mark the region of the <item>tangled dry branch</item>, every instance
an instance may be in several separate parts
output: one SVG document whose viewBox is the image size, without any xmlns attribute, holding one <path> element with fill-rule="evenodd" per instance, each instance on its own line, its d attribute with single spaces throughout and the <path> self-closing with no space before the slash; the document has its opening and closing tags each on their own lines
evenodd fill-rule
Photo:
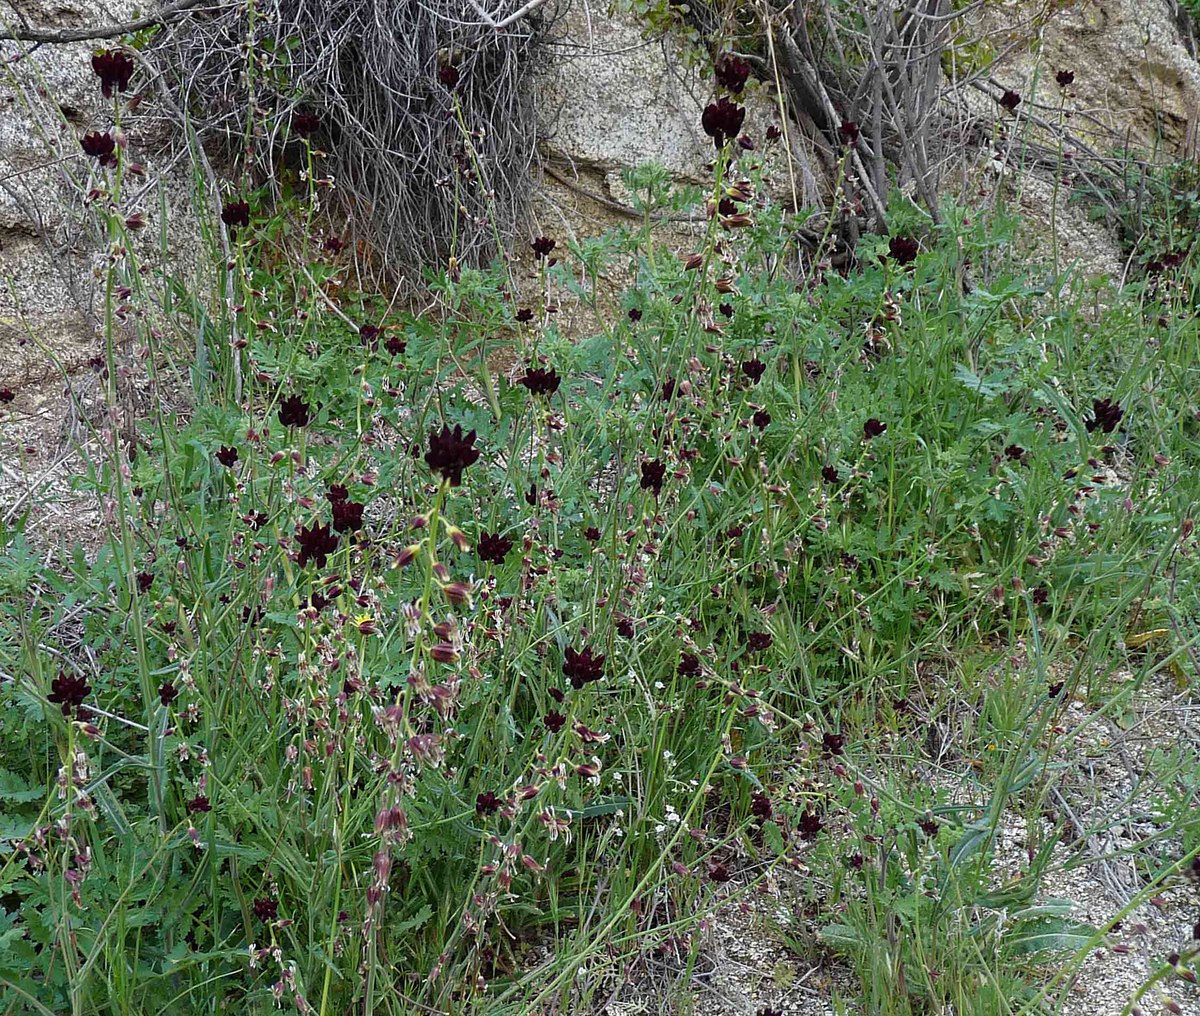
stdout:
<svg viewBox="0 0 1200 1016">
<path fill-rule="evenodd" d="M 484 20 L 472 0 L 322 0 L 258 0 L 194 12 L 163 30 L 155 45 L 162 66 L 175 68 L 178 104 L 189 112 L 203 142 L 223 141 L 247 170 L 274 181 L 279 157 L 294 157 L 302 150 L 288 129 L 298 112 L 316 113 L 322 125 L 313 143 L 327 153 L 318 169 L 335 181 L 334 193 L 346 221 L 393 272 L 413 274 L 428 264 L 473 263 L 494 255 L 521 219 L 536 142 L 532 76 L 539 45 L 554 15 L 545 3 L 498 3 Z M 255 54 L 247 74 L 247 54 Z"/>
</svg>

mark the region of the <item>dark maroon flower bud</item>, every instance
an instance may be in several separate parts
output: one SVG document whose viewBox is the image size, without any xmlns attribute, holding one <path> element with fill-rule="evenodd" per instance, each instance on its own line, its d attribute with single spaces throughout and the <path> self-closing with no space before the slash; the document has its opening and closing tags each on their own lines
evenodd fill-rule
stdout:
<svg viewBox="0 0 1200 1016">
<path fill-rule="evenodd" d="M 545 369 L 531 366 L 523 377 L 519 379 L 517 383 L 526 388 L 531 394 L 540 396 L 549 397 L 555 393 L 561 384 L 561 379 L 553 368 Z"/>
<path fill-rule="evenodd" d="M 69 716 L 74 708 L 78 711 L 87 695 L 93 690 L 84 677 L 75 675 L 69 675 L 64 671 L 51 681 L 51 690 L 48 696 L 48 701 L 53 704 L 59 705 L 64 716 Z"/>
<path fill-rule="evenodd" d="M 839 133 L 842 138 L 847 144 L 852 146 L 857 143 L 861 132 L 858 122 L 850 120 L 843 120 L 839 127 Z"/>
<path fill-rule="evenodd" d="M 532 507 L 536 507 L 538 502 L 538 491 L 536 483 L 532 483 L 525 494 L 525 500 L 528 505 Z"/>
<path fill-rule="evenodd" d="M 222 223 L 231 228 L 244 228 L 250 226 L 250 207 L 247 201 L 232 201 L 224 203 L 221 213 Z"/>
<path fill-rule="evenodd" d="M 771 124 L 766 129 L 766 137 L 768 141 L 774 142 L 779 140 L 782 136 L 782 129 L 776 124 Z"/>
<path fill-rule="evenodd" d="M 896 236 L 889 239 L 889 253 L 891 258 L 901 265 L 907 265 L 915 261 L 919 253 L 919 244 L 915 238 L 908 236 Z"/>
<path fill-rule="evenodd" d="M 493 815 L 500 809 L 502 802 L 493 791 L 487 791 L 477 795 L 475 806 L 476 814 L 482 817 Z"/>
<path fill-rule="evenodd" d="M 615 626 L 618 634 L 621 638 L 631 639 L 635 637 L 635 628 L 632 619 L 626 617 L 618 619 Z"/>
<path fill-rule="evenodd" d="M 456 425 L 453 431 L 444 423 L 440 434 L 435 430 L 430 430 L 429 449 L 425 455 L 425 461 L 433 471 L 441 474 L 451 486 L 461 485 L 463 470 L 476 462 L 481 454 L 480 449 L 474 447 L 477 435 L 474 429 L 464 435 L 461 425 Z"/>
<path fill-rule="evenodd" d="M 140 593 L 145 593 L 149 591 L 154 581 L 154 575 L 150 572 L 138 572 L 135 577 L 138 589 Z"/>
<path fill-rule="evenodd" d="M 1065 88 L 1073 84 L 1075 79 L 1075 72 L 1072 70 L 1062 69 L 1056 72 L 1056 81 L 1058 85 Z"/>
<path fill-rule="evenodd" d="M 160 701 L 163 706 L 169 706 L 178 697 L 178 692 L 173 683 L 168 681 L 163 683 L 160 687 L 159 692 Z"/>
<path fill-rule="evenodd" d="M 585 646 L 580 652 L 569 646 L 565 651 L 562 671 L 576 690 L 583 688 L 586 684 L 601 680 L 604 676 L 603 666 L 606 658 L 603 654 L 594 654 L 590 648 Z"/>
<path fill-rule="evenodd" d="M 483 561 L 497 565 L 501 565 L 513 548 L 513 540 L 498 533 L 490 533 L 484 530 L 480 535 L 476 549 L 477 556 Z"/>
<path fill-rule="evenodd" d="M 1022 100 L 1020 94 L 1012 90 L 1006 90 L 998 101 L 1001 106 L 1010 113 L 1014 113 Z"/>
<path fill-rule="evenodd" d="M 757 384 L 761 379 L 766 369 L 766 364 L 756 357 L 741 363 L 741 371 L 751 382 Z"/>
<path fill-rule="evenodd" d="M 456 67 L 448 63 L 440 64 L 437 75 L 439 82 L 445 87 L 449 89 L 456 87 L 460 79 L 460 73 Z"/>
<path fill-rule="evenodd" d="M 641 475 L 640 485 L 642 489 L 651 491 L 656 498 L 660 495 L 665 476 L 665 465 L 657 460 L 644 460 L 640 465 Z"/>
<path fill-rule="evenodd" d="M 540 259 L 548 258 L 556 246 L 556 241 L 550 237 L 541 236 L 534 239 L 531 243 L 531 247 L 535 255 Z"/>
<path fill-rule="evenodd" d="M 319 117 L 311 112 L 301 112 L 294 115 L 292 121 L 292 130 L 297 136 L 308 138 L 315 134 L 320 128 L 321 124 Z"/>
<path fill-rule="evenodd" d="M 215 454 L 216 460 L 224 467 L 231 468 L 235 465 L 239 457 L 236 447 L 225 446 L 221 446 Z"/>
<path fill-rule="evenodd" d="M 745 116 L 745 109 L 725 98 L 721 98 L 716 102 L 708 105 L 702 113 L 702 127 L 705 133 L 713 139 L 715 147 L 722 148 L 740 132 Z"/>
<path fill-rule="evenodd" d="M 278 911 L 278 906 L 277 901 L 266 897 L 256 897 L 253 901 L 253 912 L 258 919 L 264 922 L 270 922 L 277 919 Z"/>
<path fill-rule="evenodd" d="M 715 66 L 714 73 L 717 84 L 732 94 L 742 93 L 750 74 L 750 67 L 747 62 L 738 57 L 731 54 L 727 54 L 718 59 Z"/>
<path fill-rule="evenodd" d="M 876 418 L 870 418 L 864 424 L 863 431 L 865 440 L 870 440 L 880 436 L 887 430 L 887 425 Z"/>
<path fill-rule="evenodd" d="M 101 81 L 102 92 L 105 98 L 111 98 L 116 94 L 127 90 L 134 71 L 134 63 L 131 57 L 124 52 L 108 49 L 92 55 L 91 64 L 94 73 Z"/>
<path fill-rule="evenodd" d="M 84 135 L 80 141 L 81 147 L 86 155 L 96 159 L 101 166 L 115 167 L 117 163 L 116 152 L 116 143 L 110 132 L 92 132 Z"/>
<path fill-rule="evenodd" d="M 332 531 L 329 525 L 314 524 L 308 527 L 299 527 L 296 533 L 296 539 L 300 546 L 300 552 L 297 559 L 298 566 L 302 568 L 313 562 L 318 568 L 325 567 L 328 555 L 336 551 L 339 539 Z"/>
</svg>

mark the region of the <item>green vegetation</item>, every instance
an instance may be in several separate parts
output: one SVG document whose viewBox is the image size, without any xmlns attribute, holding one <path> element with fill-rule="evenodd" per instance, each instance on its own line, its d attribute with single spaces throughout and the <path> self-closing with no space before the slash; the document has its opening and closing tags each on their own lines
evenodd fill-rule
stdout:
<svg viewBox="0 0 1200 1016">
<path fill-rule="evenodd" d="M 702 925 L 781 870 L 801 871 L 812 933 L 788 932 L 793 948 L 856 972 L 855 1004 L 874 1014 L 1054 1012 L 1074 964 L 1107 940 L 1039 886 L 1075 841 L 1064 820 L 1042 821 L 1059 759 L 1081 732 L 1061 722 L 1073 698 L 1115 716 L 1147 682 L 1175 673 L 1194 685 L 1196 508 L 1200 493 L 1200 335 L 1179 286 L 1104 292 L 1012 261 L 1009 219 L 946 206 L 936 227 L 896 207 L 892 237 L 864 237 L 844 272 L 797 248 L 799 221 L 774 204 L 761 177 L 760 152 L 721 148 L 709 194 L 678 197 L 653 167 L 628 176 L 647 219 L 580 245 L 537 238 L 526 275 L 458 270 L 429 278 L 432 306 L 410 315 L 340 288 L 342 256 L 317 233 L 315 173 L 280 207 L 256 193 L 223 205 L 234 257 L 230 271 L 212 212 L 205 269 L 188 281 L 142 272 L 122 205 L 122 157 L 99 171 L 110 202 L 96 203 L 112 245 L 105 376 L 113 395 L 122 369 L 118 312 L 138 333 L 155 386 L 187 380 L 195 406 L 183 420 L 153 407 L 131 440 L 103 425 L 88 484 L 106 510 L 103 540 L 51 561 L 17 527 L 0 535 L 0 801 L 0 980 L 4 1013 L 272 1012 L 363 1013 L 593 1011 L 650 956 L 687 973 L 705 946 Z M 1162 752 L 1145 778 L 1163 789 L 1152 833 L 1126 846 L 1153 891 L 1181 878 L 1200 850 L 1195 747 Z M 658 237 L 651 212 L 672 205 L 700 213 L 694 250 L 680 258 Z M 999 876 L 997 832 L 1015 815 L 1028 829 L 1018 874 Z M 561 332 L 558 309 L 581 302 L 600 324 L 586 336 Z M 947 722 L 956 730 L 948 753 L 930 739 Z M 215 202 L 198 187 L 198 215 Z"/>
</svg>

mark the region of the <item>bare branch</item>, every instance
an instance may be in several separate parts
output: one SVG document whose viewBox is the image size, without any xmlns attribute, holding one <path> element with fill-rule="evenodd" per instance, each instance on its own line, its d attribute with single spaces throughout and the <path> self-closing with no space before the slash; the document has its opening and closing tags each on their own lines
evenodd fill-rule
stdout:
<svg viewBox="0 0 1200 1016">
<path fill-rule="evenodd" d="M 114 38 L 154 26 L 168 23 L 188 11 L 200 6 L 206 0 L 177 0 L 156 13 L 122 23 L 75 28 L 54 29 L 31 27 L 14 29 L 0 32 L 0 42 L 6 41 L 29 42 L 40 44 L 64 44 Z"/>
</svg>

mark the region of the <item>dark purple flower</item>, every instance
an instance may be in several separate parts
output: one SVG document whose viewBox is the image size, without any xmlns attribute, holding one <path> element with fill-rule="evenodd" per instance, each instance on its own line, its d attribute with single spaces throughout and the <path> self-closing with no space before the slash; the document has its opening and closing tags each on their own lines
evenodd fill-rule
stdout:
<svg viewBox="0 0 1200 1016">
<path fill-rule="evenodd" d="M 104 97 L 111 98 L 117 93 L 122 93 L 127 90 L 134 71 L 134 62 L 128 54 L 115 50 L 104 50 L 92 55 L 91 62 L 92 70 L 100 80 Z"/>
<path fill-rule="evenodd" d="M 543 716 L 542 721 L 548 731 L 555 734 L 561 731 L 566 722 L 566 716 L 554 710 L 548 712 Z"/>
<path fill-rule="evenodd" d="M 825 482 L 831 485 L 839 484 L 840 476 L 838 470 L 833 465 L 825 465 L 822 469 L 822 477 Z"/>
<path fill-rule="evenodd" d="M 845 735 L 828 731 L 822 733 L 822 757 L 827 758 L 844 753 Z"/>
<path fill-rule="evenodd" d="M 440 434 L 435 430 L 430 430 L 429 441 L 429 448 L 425 455 L 425 461 L 432 470 L 441 474 L 451 486 L 461 485 L 463 470 L 476 462 L 481 454 L 480 449 L 474 447 L 477 435 L 474 429 L 464 435 L 461 425 L 456 425 L 452 431 L 448 425 L 443 424 Z"/>
<path fill-rule="evenodd" d="M 924 834 L 929 838 L 936 838 L 939 828 L 938 823 L 931 814 L 927 814 L 917 820 L 917 824 Z"/>
<path fill-rule="evenodd" d="M 15 394 L 11 389 L 3 388 L 0 391 L 0 404 L 9 404 L 15 400 Z"/>
<path fill-rule="evenodd" d="M 755 427 L 761 430 L 766 428 L 771 422 L 771 415 L 765 410 L 760 409 L 753 414 L 752 421 Z"/>
<path fill-rule="evenodd" d="M 147 593 L 153 584 L 155 575 L 151 572 L 138 572 L 135 577 L 138 589 L 140 593 Z"/>
<path fill-rule="evenodd" d="M 300 546 L 300 552 L 297 559 L 298 566 L 304 568 L 312 561 L 319 568 L 325 566 L 328 555 L 337 551 L 338 539 L 329 526 L 314 523 L 310 526 L 297 528 L 296 539 Z"/>
<path fill-rule="evenodd" d="M 503 564 L 506 557 L 513 548 L 513 540 L 498 533 L 490 533 L 484 530 L 480 535 L 476 549 L 477 556 L 483 561 L 499 565 Z"/>
<path fill-rule="evenodd" d="M 292 121 L 292 132 L 301 137 L 308 138 L 315 134 L 320 128 L 321 124 L 319 117 L 315 114 L 310 112 L 301 112 L 294 115 Z"/>
<path fill-rule="evenodd" d="M 215 454 L 216 460 L 224 467 L 231 468 L 235 465 L 239 457 L 236 447 L 225 446 L 221 446 Z"/>
<path fill-rule="evenodd" d="M 115 138 L 109 132 L 92 132 L 84 135 L 80 141 L 81 147 L 86 155 L 96 159 L 101 166 L 115 167 L 117 163 Z"/>
<path fill-rule="evenodd" d="M 665 465 L 657 460 L 643 460 L 640 466 L 641 476 L 640 485 L 642 489 L 652 491 L 656 498 L 660 495 L 665 476 Z"/>
<path fill-rule="evenodd" d="M 839 133 L 842 138 L 847 144 L 852 146 L 856 143 L 860 136 L 860 126 L 858 122 L 850 120 L 843 120 L 839 127 Z"/>
<path fill-rule="evenodd" d="M 585 646 L 580 652 L 569 646 L 565 651 L 562 671 L 576 690 L 583 688 L 587 684 L 601 680 L 605 676 L 603 667 L 606 657 L 602 654 L 594 654 L 590 648 Z"/>
<path fill-rule="evenodd" d="M 334 499 L 330 497 L 332 512 L 332 522 L 334 530 L 341 533 L 357 533 L 363 528 L 363 514 L 365 505 L 345 498 Z"/>
<path fill-rule="evenodd" d="M 668 378 L 663 383 L 660 390 L 660 397 L 661 401 L 669 402 L 673 400 L 676 394 L 677 384 L 674 378 Z"/>
<path fill-rule="evenodd" d="M 1056 81 L 1058 85 L 1065 88 L 1073 84 L 1075 79 L 1075 74 L 1074 70 L 1062 69 L 1056 72 Z"/>
<path fill-rule="evenodd" d="M 556 241 L 550 237 L 540 236 L 531 241 L 531 247 L 535 255 L 540 259 L 547 259 L 556 246 Z"/>
<path fill-rule="evenodd" d="M 1022 446 L 1015 444 L 1011 444 L 1004 449 L 1005 456 L 1009 461 L 1024 462 L 1027 452 Z"/>
<path fill-rule="evenodd" d="M 281 401 L 278 411 L 278 420 L 284 427 L 305 427 L 310 421 L 311 408 L 308 402 L 298 395 L 294 394 Z"/>
<path fill-rule="evenodd" d="M 360 340 L 363 346 L 372 351 L 378 348 L 379 338 L 382 333 L 382 329 L 377 326 L 369 324 L 361 325 L 359 329 Z"/>
<path fill-rule="evenodd" d="M 561 384 L 561 379 L 553 368 L 547 369 L 535 367 L 530 367 L 522 378 L 517 383 L 526 388 L 531 394 L 548 397 L 554 394 Z"/>
<path fill-rule="evenodd" d="M 163 706 L 169 706 L 178 697 L 178 691 L 172 682 L 166 681 L 160 687 L 159 692 L 160 701 Z"/>
<path fill-rule="evenodd" d="M 819 814 L 815 811 L 806 810 L 799 817 L 797 821 L 797 829 L 801 838 L 807 841 L 815 840 L 823 828 L 823 823 Z"/>
<path fill-rule="evenodd" d="M 385 350 L 393 357 L 401 355 L 406 351 L 406 340 L 396 336 L 390 336 L 384 344 Z"/>
<path fill-rule="evenodd" d="M 915 261 L 919 253 L 919 245 L 917 240 L 910 236 L 894 236 L 889 239 L 889 253 L 892 259 L 902 265 L 907 265 Z"/>
<path fill-rule="evenodd" d="M 714 71 L 716 83 L 732 94 L 742 93 L 750 74 L 750 68 L 747 62 L 738 57 L 731 54 L 726 54 L 717 60 Z"/>
<path fill-rule="evenodd" d="M 757 384 L 761 379 L 766 369 L 766 364 L 756 357 L 741 363 L 741 372 L 753 383 Z"/>
<path fill-rule="evenodd" d="M 460 77 L 460 73 L 456 67 L 448 63 L 444 63 L 439 66 L 437 77 L 440 83 L 448 89 L 452 89 L 459 83 Z"/>
<path fill-rule="evenodd" d="M 631 639 L 635 637 L 635 628 L 632 619 L 625 617 L 617 619 L 615 627 L 619 636 L 626 639 Z"/>
<path fill-rule="evenodd" d="M 204 795 L 199 795 L 186 802 L 185 806 L 188 813 L 191 814 L 206 813 L 211 811 L 211 804 L 209 798 Z"/>
<path fill-rule="evenodd" d="M 536 483 L 531 483 L 530 486 L 525 494 L 525 500 L 528 505 L 532 507 L 536 507 L 538 502 L 538 489 Z"/>
<path fill-rule="evenodd" d="M 721 314 L 728 319 L 732 319 L 734 312 L 734 308 L 732 304 L 727 302 L 723 302 L 718 305 L 718 309 Z"/>
<path fill-rule="evenodd" d="M 638 308 L 631 308 L 628 312 L 627 316 L 631 322 L 635 323 L 641 320 L 643 316 L 643 311 Z"/>
<path fill-rule="evenodd" d="M 709 879 L 715 883 L 722 884 L 730 881 L 731 876 L 726 866 L 719 863 L 713 863 L 707 867 Z"/>
<path fill-rule="evenodd" d="M 689 677 L 695 677 L 700 675 L 701 671 L 701 666 L 699 657 L 694 654 L 682 651 L 679 663 L 677 667 L 677 672 L 680 676 Z"/>
<path fill-rule="evenodd" d="M 769 142 L 777 142 L 782 136 L 782 130 L 778 124 L 770 124 L 766 129 L 766 137 Z"/>
<path fill-rule="evenodd" d="M 1022 100 L 1021 96 L 1016 92 L 1012 90 L 1006 90 L 998 101 L 1001 106 L 1010 113 L 1014 113 Z"/>
<path fill-rule="evenodd" d="M 601 539 L 601 534 L 599 529 L 593 525 L 584 530 L 584 538 L 590 542 L 595 543 Z"/>
<path fill-rule="evenodd" d="M 1090 433 L 1098 429 L 1105 433 L 1111 433 L 1119 424 L 1124 415 L 1124 411 L 1118 402 L 1107 398 L 1093 400 L 1093 417 L 1085 426 Z"/>
<path fill-rule="evenodd" d="M 231 228 L 248 227 L 250 223 L 250 207 L 247 201 L 232 201 L 224 203 L 221 213 L 222 223 Z"/>
<path fill-rule="evenodd" d="M 773 643 L 773 636 L 768 632 L 749 632 L 746 636 L 746 641 L 747 649 L 751 652 L 757 652 L 764 651 L 770 648 Z"/>
<path fill-rule="evenodd" d="M 48 696 L 49 702 L 59 705 L 64 716 L 69 716 L 73 708 L 77 709 L 82 705 L 84 698 L 93 690 L 84 677 L 61 672 L 51 681 L 51 690 Z"/>
<path fill-rule="evenodd" d="M 482 816 L 480 817 L 494 815 L 500 808 L 502 803 L 493 791 L 487 791 L 478 794 L 476 799 L 475 808 L 477 815 Z"/>
<path fill-rule="evenodd" d="M 887 424 L 875 418 L 870 418 L 864 423 L 863 430 L 865 440 L 870 440 L 880 436 L 887 430 Z"/>
<path fill-rule="evenodd" d="M 721 98 L 716 102 L 708 105 L 702 113 L 702 127 L 705 133 L 713 139 L 715 147 L 722 148 L 740 132 L 745 116 L 745 109 L 725 98 Z"/>
<path fill-rule="evenodd" d="M 750 811 L 753 816 L 761 821 L 766 821 L 771 819 L 773 815 L 773 809 L 771 800 L 768 794 L 761 792 L 753 792 L 751 798 L 751 804 Z"/>
<path fill-rule="evenodd" d="M 533 321 L 534 317 L 533 309 L 525 307 L 527 308 L 520 308 L 516 311 L 515 318 L 518 323 L 529 323 Z"/>
<path fill-rule="evenodd" d="M 256 897 L 253 901 L 253 912 L 258 919 L 264 922 L 269 922 L 277 919 L 278 911 L 278 906 L 277 901 L 267 897 Z"/>
</svg>

